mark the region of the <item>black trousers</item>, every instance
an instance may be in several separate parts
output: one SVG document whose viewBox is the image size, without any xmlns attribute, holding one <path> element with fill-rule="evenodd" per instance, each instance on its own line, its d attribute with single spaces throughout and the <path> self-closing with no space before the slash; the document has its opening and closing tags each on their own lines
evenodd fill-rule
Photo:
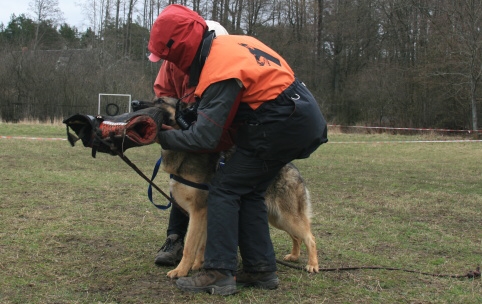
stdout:
<svg viewBox="0 0 482 304">
<path fill-rule="evenodd" d="M 213 180 L 208 197 L 207 234 L 204 268 L 209 269 L 223 269 L 237 271 L 237 255 L 238 243 L 244 270 L 249 272 L 276 271 L 276 264 L 275 255 L 269 232 L 267 209 L 263 199 L 267 188 L 279 171 L 286 163 L 276 160 L 264 160 L 257 157 L 253 152 L 238 148 L 223 167 L 219 169 Z"/>
<path fill-rule="evenodd" d="M 167 231 L 167 236 L 174 234 L 180 235 L 179 236 L 179 237 L 184 238 L 186 234 L 189 221 L 189 217 L 185 214 L 183 210 L 178 207 L 177 205 L 173 204 L 171 208 L 171 209 L 168 226 Z"/>
<path fill-rule="evenodd" d="M 235 140 L 237 150 L 221 169 L 217 172 L 213 180 L 208 197 L 207 234 L 204 269 L 224 269 L 233 271 L 237 270 L 237 249 L 239 245 L 244 270 L 250 272 L 276 271 L 275 255 L 269 232 L 267 208 L 264 199 L 265 192 L 282 167 L 294 159 L 307 157 L 323 143 L 327 141 L 327 133 L 326 122 L 315 99 L 303 83 L 296 80 L 287 89 L 274 100 L 264 103 L 254 111 L 241 103 L 235 121 L 240 124 Z"/>
</svg>

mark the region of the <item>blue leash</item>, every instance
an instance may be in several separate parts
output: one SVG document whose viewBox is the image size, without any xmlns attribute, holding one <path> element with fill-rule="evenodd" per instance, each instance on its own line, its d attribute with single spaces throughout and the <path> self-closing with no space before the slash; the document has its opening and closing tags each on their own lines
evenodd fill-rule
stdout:
<svg viewBox="0 0 482 304">
<path fill-rule="evenodd" d="M 150 182 L 148 189 L 148 197 L 150 201 L 153 205 L 159 209 L 165 210 L 171 207 L 173 198 L 172 199 L 172 194 L 170 194 L 171 199 L 167 205 L 159 205 L 154 203 L 152 197 L 152 185 Z M 154 168 L 153 173 L 151 179 L 151 181 L 153 181 L 157 174 L 161 163 L 162 161 L 162 155 L 157 162 Z"/>
<path fill-rule="evenodd" d="M 201 184 L 189 181 L 179 176 L 171 174 L 170 178 L 175 180 L 185 185 L 202 190 L 209 191 L 209 185 L 205 184 Z M 170 193 L 170 199 L 168 204 L 164 206 L 165 205 L 159 205 L 154 203 L 152 197 L 152 183 L 150 183 L 148 189 L 148 197 L 150 201 L 153 205 L 159 209 L 165 210 L 172 206 L 172 201 L 174 201 L 174 198 L 172 197 L 172 193 Z M 152 182 L 157 175 L 158 172 L 162 161 L 162 156 L 161 156 L 158 161 L 157 161 L 152 174 L 151 181 Z M 224 164 L 224 158 L 222 158 L 220 162 L 220 163 L 221 168 Z"/>
</svg>

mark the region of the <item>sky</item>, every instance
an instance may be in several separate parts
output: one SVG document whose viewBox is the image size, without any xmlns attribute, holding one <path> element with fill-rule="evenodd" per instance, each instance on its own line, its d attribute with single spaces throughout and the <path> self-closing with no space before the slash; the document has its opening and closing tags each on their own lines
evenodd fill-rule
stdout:
<svg viewBox="0 0 482 304">
<path fill-rule="evenodd" d="M 58 0 L 60 10 L 62 11 L 64 16 L 65 22 L 71 26 L 75 26 L 81 31 L 85 29 L 86 18 L 83 13 L 81 7 L 77 4 L 75 4 L 79 1 L 71 0 Z M 13 13 L 17 16 L 23 13 L 28 16 L 30 15 L 29 8 L 29 4 L 33 0 L 0 0 L 0 23 L 2 23 L 6 26 L 9 22 Z"/>
</svg>

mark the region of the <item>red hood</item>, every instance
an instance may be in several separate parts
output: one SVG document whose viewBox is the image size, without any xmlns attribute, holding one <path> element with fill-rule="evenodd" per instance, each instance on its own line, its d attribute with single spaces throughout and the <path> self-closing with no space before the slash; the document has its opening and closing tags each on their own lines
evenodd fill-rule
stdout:
<svg viewBox="0 0 482 304">
<path fill-rule="evenodd" d="M 180 5 L 173 4 L 166 7 L 160 14 L 153 25 L 150 34 L 150 38 L 148 46 L 149 51 L 160 58 L 171 62 L 186 73 L 189 73 L 189 68 L 201 43 L 203 36 L 208 27 L 205 21 L 200 15 L 188 8 Z"/>
</svg>

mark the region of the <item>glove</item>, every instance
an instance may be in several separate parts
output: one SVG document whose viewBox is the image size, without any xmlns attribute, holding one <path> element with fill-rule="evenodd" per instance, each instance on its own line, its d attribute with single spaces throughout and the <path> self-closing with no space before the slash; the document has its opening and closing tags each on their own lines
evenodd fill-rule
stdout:
<svg viewBox="0 0 482 304">
<path fill-rule="evenodd" d="M 122 153 L 129 148 L 152 144 L 156 141 L 157 133 L 161 127 L 163 120 L 163 109 L 156 107 L 150 107 L 131 113 L 127 113 L 116 116 L 95 116 L 79 114 L 71 116 L 63 121 L 67 128 L 67 138 L 70 144 L 74 146 L 76 141 L 81 140 L 84 146 L 92 148 L 92 156 L 95 157 L 97 151 L 114 155 Z M 75 135 L 68 130 L 70 129 L 74 131 Z"/>
</svg>

